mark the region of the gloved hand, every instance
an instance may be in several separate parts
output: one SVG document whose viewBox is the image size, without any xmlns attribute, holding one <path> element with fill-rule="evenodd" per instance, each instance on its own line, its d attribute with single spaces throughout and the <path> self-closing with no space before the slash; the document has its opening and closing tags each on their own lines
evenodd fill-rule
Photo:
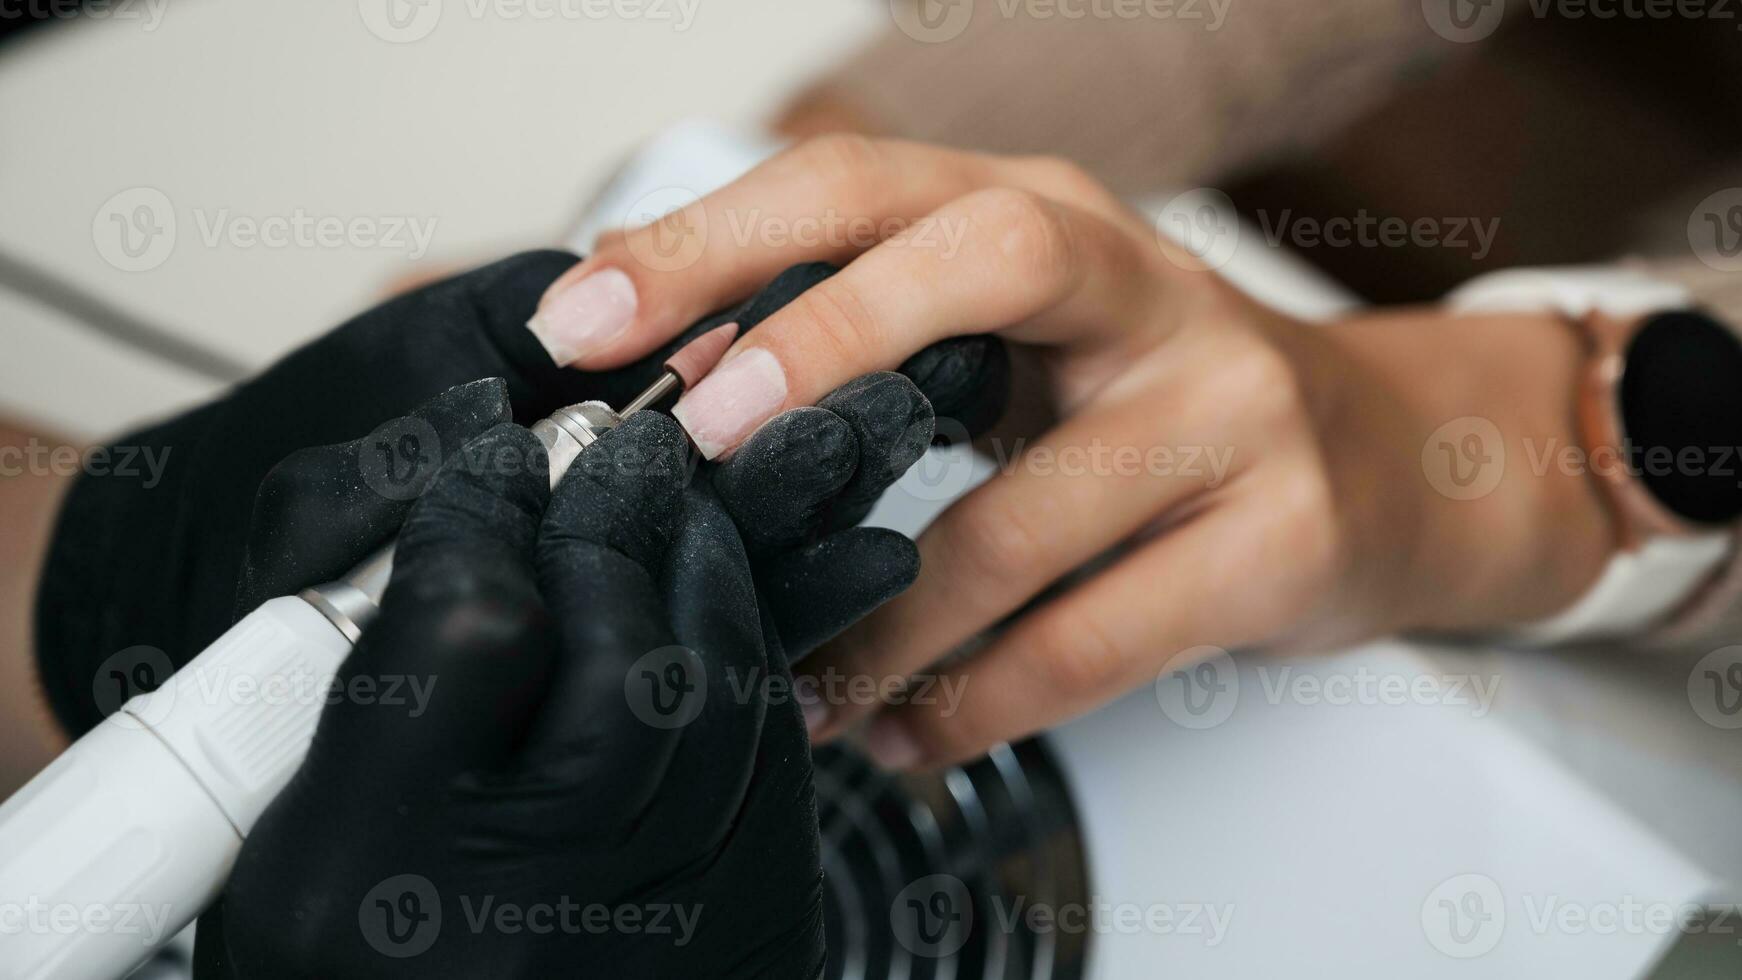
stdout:
<svg viewBox="0 0 1742 980">
<path fill-rule="evenodd" d="M 544 459 L 542 448 L 526 429 L 498 425 L 443 470 L 406 519 L 382 611 L 342 670 L 343 684 L 407 676 L 434 680 L 424 712 L 344 699 L 327 706 L 306 762 L 245 843 L 220 909 L 199 926 L 199 978 L 677 977 L 815 979 L 823 970 L 822 883 L 808 743 L 792 700 L 769 695 L 791 679 L 777 633 L 760 617 L 749 562 L 734 525 L 705 481 L 686 489 L 683 434 L 668 416 L 643 412 L 584 453 L 552 495 L 540 466 L 479 467 L 472 461 Z M 817 506 L 817 495 L 799 495 L 794 506 Z"/>
<path fill-rule="evenodd" d="M 699 333 L 735 319 L 747 330 L 833 270 L 821 265 L 794 267 L 741 306 L 709 317 L 641 363 L 596 375 L 557 367 L 524 325 L 546 286 L 577 260 L 565 252 L 536 252 L 516 256 L 386 303 L 313 342 L 213 404 L 118 441 L 167 455 L 162 481 L 149 489 L 127 481 L 86 477 L 76 484 L 64 505 L 37 596 L 38 671 L 54 711 L 68 731 L 81 734 L 136 691 L 93 684 L 99 676 L 138 679 L 153 687 L 261 601 L 336 577 L 395 534 L 408 508 L 445 454 L 508 417 L 528 424 L 564 404 L 594 398 L 620 405 L 656 376 L 665 357 Z M 998 341 L 967 337 L 916 354 L 903 368 L 941 409 L 974 430 L 1002 411 L 1009 367 Z M 121 651 L 162 650 L 146 671 L 105 669 Z M 836 543 L 865 559 L 879 547 L 858 534 Z M 808 544 L 840 522 L 818 522 L 790 539 Z M 857 455 L 844 450 L 831 473 L 857 467 Z M 807 629 L 818 636 L 847 624 L 822 620 Z M 503 384 L 466 385 L 483 377 L 502 377 Z M 806 609 L 801 594 L 787 608 Z"/>
</svg>

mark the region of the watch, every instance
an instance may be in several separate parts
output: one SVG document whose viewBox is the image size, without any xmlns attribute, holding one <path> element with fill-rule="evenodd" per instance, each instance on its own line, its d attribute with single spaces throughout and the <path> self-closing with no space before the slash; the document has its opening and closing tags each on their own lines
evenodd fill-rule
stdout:
<svg viewBox="0 0 1742 980">
<path fill-rule="evenodd" d="M 1742 334 L 1693 307 L 1690 295 L 1680 286 L 1617 268 L 1551 268 L 1504 271 L 1475 279 L 1447 297 L 1453 313 L 1554 312 L 1579 332 L 1587 355 L 1574 405 L 1588 471 L 1600 484 L 1620 534 L 1621 550 L 1588 593 L 1562 614 L 1511 632 L 1512 638 L 1537 645 L 1631 634 L 1689 617 L 1712 600 L 1742 537 Z"/>
</svg>

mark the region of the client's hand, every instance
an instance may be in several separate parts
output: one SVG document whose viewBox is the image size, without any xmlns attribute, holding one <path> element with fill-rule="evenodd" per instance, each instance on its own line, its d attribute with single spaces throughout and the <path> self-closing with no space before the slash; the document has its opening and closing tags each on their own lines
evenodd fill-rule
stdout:
<svg viewBox="0 0 1742 980">
<path fill-rule="evenodd" d="M 824 963 L 819 853 L 807 741 L 798 708 L 781 693 L 791 678 L 777 632 L 760 612 L 748 557 L 731 519 L 706 483 L 687 489 L 683 435 L 668 417 L 644 412 L 593 446 L 549 494 L 543 449 L 524 428 L 497 426 L 445 466 L 406 520 L 382 612 L 342 671 L 343 690 L 376 690 L 395 679 L 422 679 L 430 695 L 421 712 L 347 697 L 327 707 L 305 764 L 248 838 L 220 908 L 201 921 L 198 958 L 201 977 L 669 977 L 816 978 Z"/>
<path fill-rule="evenodd" d="M 1249 301 L 1080 170 L 1061 160 L 987 156 L 899 142 L 832 136 L 803 143 L 657 224 L 602 240 L 598 253 L 561 277 L 544 298 L 539 320 L 565 336 L 576 365 L 601 370 L 639 358 L 694 316 L 795 260 L 846 263 L 750 334 L 673 410 L 711 457 L 729 456 L 774 413 L 813 402 L 851 377 L 893 365 L 942 337 L 990 331 L 1027 346 L 1037 372 L 1021 403 L 1050 403 L 1053 424 L 1026 442 L 1000 446 L 1002 472 L 944 513 L 918 542 L 925 566 L 915 587 L 805 662 L 805 673 L 873 679 L 880 690 L 932 671 L 966 692 L 957 710 L 909 703 L 884 711 L 868 731 L 873 754 L 890 767 L 926 766 L 963 758 L 1083 712 L 1189 662 L 1206 648 L 1331 646 L 1401 629 L 1485 629 L 1547 616 L 1569 605 L 1596 579 L 1617 541 L 1595 482 L 1549 461 L 1488 465 L 1501 446 L 1577 446 L 1572 394 L 1582 356 L 1577 337 L 1552 315 L 1453 317 L 1428 309 L 1383 312 L 1320 326 L 1298 322 Z M 610 282 L 632 312 L 602 325 L 573 311 Z M 819 737 L 834 737 L 868 716 L 872 706 L 844 703 L 816 722 Z M 848 234 L 729 235 L 747 222 Z M 1003 632 L 962 659 L 950 654 L 995 626 Z"/>
</svg>

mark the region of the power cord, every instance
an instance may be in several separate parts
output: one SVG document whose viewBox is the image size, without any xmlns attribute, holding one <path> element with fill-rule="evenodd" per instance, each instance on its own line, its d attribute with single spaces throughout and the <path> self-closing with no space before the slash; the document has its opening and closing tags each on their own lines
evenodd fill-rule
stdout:
<svg viewBox="0 0 1742 980">
<path fill-rule="evenodd" d="M 234 383 L 254 374 L 254 368 L 218 351 L 187 339 L 164 327 L 123 310 L 97 295 L 0 249 L 0 286 L 79 321 L 94 332 L 150 355 L 221 383 Z"/>
</svg>

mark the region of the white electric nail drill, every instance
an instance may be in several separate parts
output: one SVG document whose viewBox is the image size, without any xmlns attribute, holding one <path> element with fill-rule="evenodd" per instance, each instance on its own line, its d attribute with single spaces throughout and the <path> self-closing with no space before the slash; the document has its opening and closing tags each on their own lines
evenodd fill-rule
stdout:
<svg viewBox="0 0 1742 980">
<path fill-rule="evenodd" d="M 244 618 L 154 692 L 138 695 L 73 745 L 0 808 L 0 980 L 119 980 L 199 916 L 221 892 L 247 833 L 304 760 L 331 680 L 378 608 L 391 572 L 393 548 L 390 544 L 335 582 L 269 601 Z M 667 398 L 707 372 L 679 359 L 723 352 L 736 328 L 684 348 L 656 383 L 618 414 L 600 401 L 566 407 L 531 428 L 549 453 L 552 488 L 582 451 L 633 411 Z M 291 690 L 322 692 L 320 697 L 282 696 Z"/>
</svg>

